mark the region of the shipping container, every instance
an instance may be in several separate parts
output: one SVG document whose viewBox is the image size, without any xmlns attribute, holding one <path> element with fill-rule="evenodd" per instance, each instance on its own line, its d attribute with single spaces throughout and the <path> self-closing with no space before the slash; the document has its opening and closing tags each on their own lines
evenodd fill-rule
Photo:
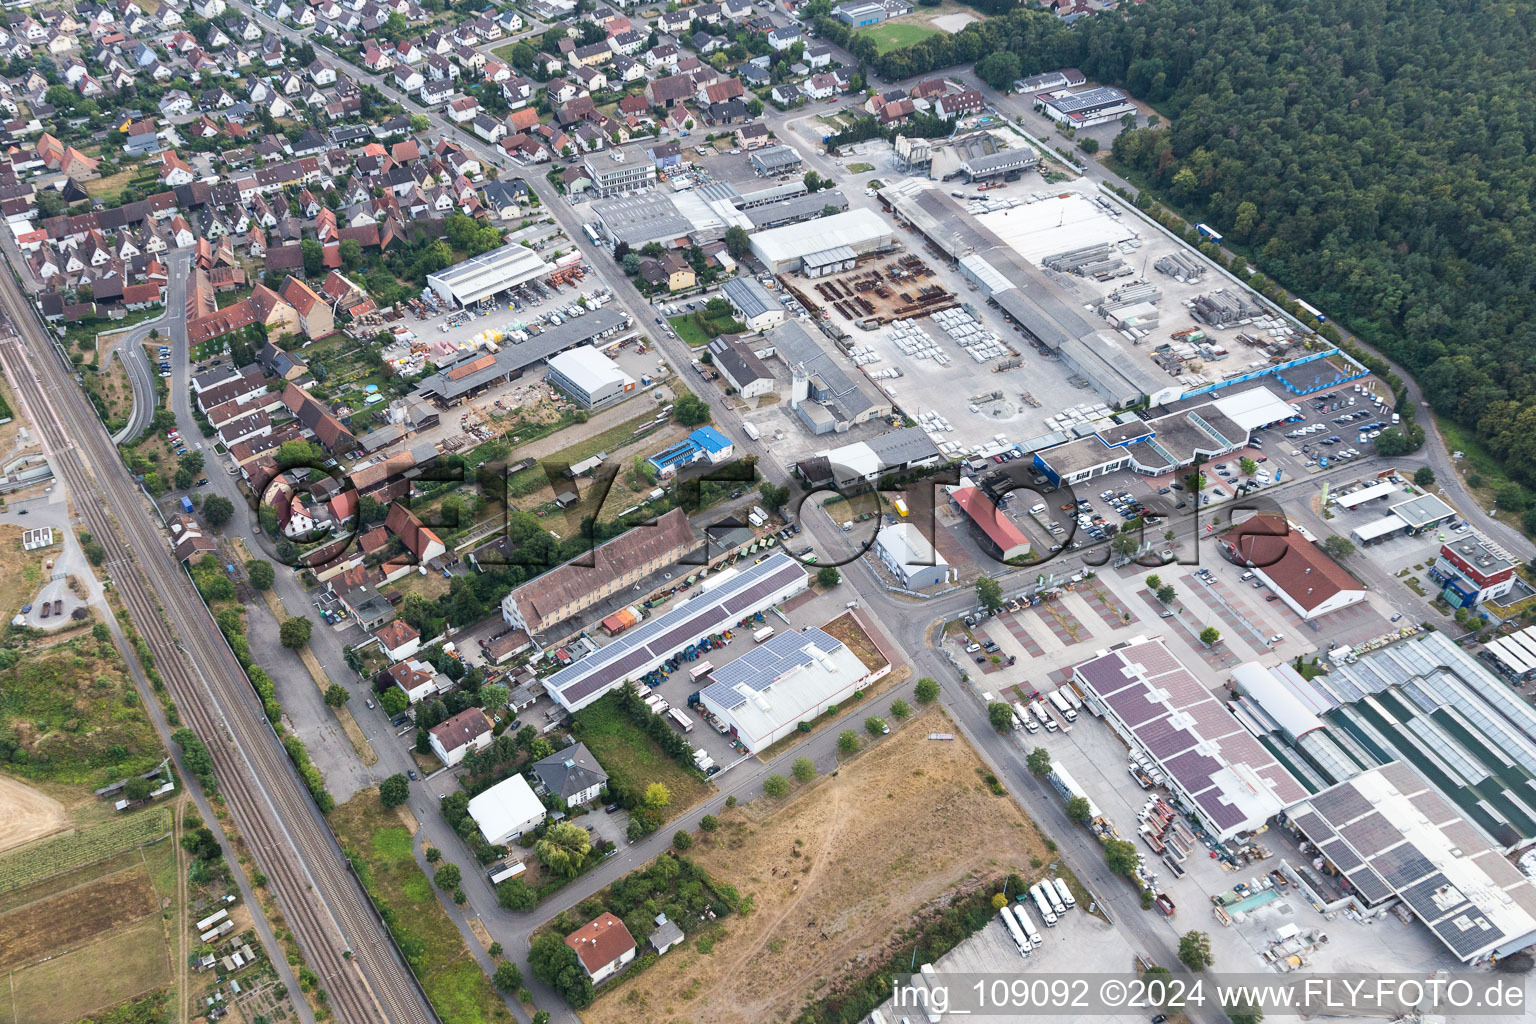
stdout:
<svg viewBox="0 0 1536 1024">
<path fill-rule="evenodd" d="M 691 681 L 697 682 L 699 679 L 713 670 L 713 666 L 708 660 L 704 660 L 690 668 L 689 673 Z"/>
<path fill-rule="evenodd" d="M 750 439 L 755 441 L 760 440 L 761 435 L 759 429 L 754 425 L 750 423 L 743 423 L 742 427 L 743 431 Z"/>
<path fill-rule="evenodd" d="M 679 728 L 685 733 L 691 732 L 694 727 L 693 719 L 677 708 L 672 708 L 667 711 L 667 715 L 673 722 Z"/>
</svg>

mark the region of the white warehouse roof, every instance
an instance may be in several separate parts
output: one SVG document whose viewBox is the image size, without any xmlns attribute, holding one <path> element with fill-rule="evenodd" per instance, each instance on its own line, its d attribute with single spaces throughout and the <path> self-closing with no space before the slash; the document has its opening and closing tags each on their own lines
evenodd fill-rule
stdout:
<svg viewBox="0 0 1536 1024">
<path fill-rule="evenodd" d="M 820 629 L 810 628 L 803 631 L 782 633 L 710 674 L 714 681 L 701 692 L 701 698 L 729 717 L 749 749 L 757 749 L 783 729 L 815 718 L 838 695 L 869 673 L 863 662 L 845 645 Z"/>
<path fill-rule="evenodd" d="M 526 780 L 520 775 L 514 775 L 470 799 L 467 808 L 469 815 L 475 820 L 487 842 L 494 844 L 502 842 L 511 833 L 532 820 L 541 820 L 544 814 L 544 807 Z"/>
<path fill-rule="evenodd" d="M 876 536 L 876 543 L 895 563 L 901 565 L 909 573 L 931 567 L 948 567 L 947 562 L 912 523 L 903 522 L 881 528 Z"/>
<path fill-rule="evenodd" d="M 603 387 L 613 384 L 623 385 L 634 381 L 614 362 L 589 344 L 571 349 L 552 357 L 548 361 L 549 368 L 584 389 L 589 395 L 598 393 Z"/>
<path fill-rule="evenodd" d="M 1285 684 L 1284 671 L 1295 672 L 1286 664 L 1267 669 L 1257 661 L 1248 661 L 1232 669 L 1232 678 L 1239 692 L 1257 702 L 1282 730 L 1293 738 L 1298 738 L 1316 729 L 1323 728 L 1324 722 Z"/>
<path fill-rule="evenodd" d="M 847 246 L 856 251 L 865 251 L 889 243 L 894 236 L 892 226 L 876 213 L 867 209 L 856 209 L 846 212 L 757 233 L 752 236 L 752 247 L 759 259 L 770 267 L 838 246 Z"/>
<path fill-rule="evenodd" d="M 1245 430 L 1252 431 L 1260 427 L 1280 422 L 1296 415 L 1296 410 L 1265 387 L 1260 386 L 1235 394 L 1215 398 L 1213 404 L 1226 416 Z"/>
<path fill-rule="evenodd" d="M 520 244 L 510 244 L 468 259 L 461 263 L 428 276 L 427 283 L 442 299 L 456 301 L 463 305 L 471 304 L 546 273 L 549 267 L 538 253 Z"/>
</svg>

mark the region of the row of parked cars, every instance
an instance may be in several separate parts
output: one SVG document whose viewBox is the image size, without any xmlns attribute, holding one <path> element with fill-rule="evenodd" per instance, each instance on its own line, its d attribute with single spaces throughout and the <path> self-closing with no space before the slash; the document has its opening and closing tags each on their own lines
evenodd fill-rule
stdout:
<svg viewBox="0 0 1536 1024">
<path fill-rule="evenodd" d="M 158 348 L 159 369 L 161 378 L 168 378 L 173 375 L 170 360 L 171 353 L 168 346 L 162 345 Z"/>
</svg>

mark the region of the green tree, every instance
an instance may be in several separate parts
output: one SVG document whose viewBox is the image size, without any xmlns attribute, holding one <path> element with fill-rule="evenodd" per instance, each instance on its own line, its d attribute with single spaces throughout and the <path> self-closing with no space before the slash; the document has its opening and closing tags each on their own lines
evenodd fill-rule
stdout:
<svg viewBox="0 0 1536 1024">
<path fill-rule="evenodd" d="M 1151 574 L 1146 577 L 1145 582 L 1147 588 L 1155 593 L 1163 586 L 1163 582 L 1158 574 Z"/>
<path fill-rule="evenodd" d="M 593 985 L 581 966 L 575 950 L 565 944 L 562 936 L 546 933 L 533 940 L 529 950 L 529 964 L 534 976 L 549 985 L 574 1009 L 580 1010 L 591 1004 L 593 997 Z"/>
<path fill-rule="evenodd" d="M 384 712 L 392 717 L 400 714 L 409 708 L 409 699 L 403 691 L 393 685 L 380 696 L 380 705 Z"/>
<path fill-rule="evenodd" d="M 646 787 L 643 800 L 644 805 L 648 810 L 659 811 L 670 804 L 670 791 L 665 784 L 658 782 L 653 782 Z"/>
<path fill-rule="evenodd" d="M 125 781 L 124 788 L 124 798 L 132 802 L 148 799 L 153 789 L 152 785 L 150 780 L 139 776 L 132 776 Z"/>
<path fill-rule="evenodd" d="M 1037 777 L 1043 777 L 1050 773 L 1052 760 L 1050 753 L 1045 747 L 1036 747 L 1026 756 L 1026 766 L 1031 773 Z"/>
<path fill-rule="evenodd" d="M 1213 965 L 1213 959 L 1209 937 L 1206 933 L 1196 930 L 1192 930 L 1181 936 L 1178 947 L 1178 959 L 1192 971 L 1202 971 Z"/>
<path fill-rule="evenodd" d="M 817 569 L 817 582 L 823 589 L 831 589 L 841 584 L 841 573 L 833 566 L 823 566 Z"/>
<path fill-rule="evenodd" d="M 1137 854 L 1136 847 L 1131 842 L 1117 839 L 1111 839 L 1104 842 L 1106 864 L 1113 872 L 1128 877 L 1134 875 L 1137 865 Z"/>
<path fill-rule="evenodd" d="M 813 761 L 807 757 L 799 757 L 792 764 L 791 772 L 795 779 L 802 783 L 807 783 L 816 777 L 817 772 Z"/>
<path fill-rule="evenodd" d="M 275 582 L 275 572 L 271 562 L 259 559 L 249 559 L 245 564 L 248 581 L 253 588 L 259 591 L 269 590 Z"/>
<path fill-rule="evenodd" d="M 676 398 L 673 405 L 673 416 L 676 421 L 685 426 L 699 426 L 708 422 L 710 418 L 710 411 L 707 402 L 692 393 L 684 393 Z"/>
<path fill-rule="evenodd" d="M 1242 475 L 1252 477 L 1258 472 L 1258 464 L 1252 457 L 1244 456 L 1239 459 L 1239 469 Z"/>
<path fill-rule="evenodd" d="M 484 684 L 479 691 L 479 703 L 481 707 L 489 711 L 496 712 L 506 708 L 510 697 L 510 691 L 507 686 L 500 684 Z"/>
<path fill-rule="evenodd" d="M 1007 733 L 1013 729 L 1013 711 L 1009 704 L 993 700 L 987 707 L 988 719 L 993 728 L 1000 733 Z"/>
<path fill-rule="evenodd" d="M 440 889 L 448 891 L 458 888 L 462 882 L 462 871 L 457 865 L 450 863 L 444 863 L 436 869 L 433 879 L 435 885 Z"/>
<path fill-rule="evenodd" d="M 724 240 L 727 251 L 734 259 L 741 260 L 748 256 L 751 250 L 750 237 L 745 229 L 738 225 L 728 228 L 724 236 Z"/>
<path fill-rule="evenodd" d="M 889 728 L 886 722 L 878 716 L 871 716 L 866 719 L 864 724 L 867 732 L 872 736 L 877 737 L 885 734 L 889 732 Z"/>
<path fill-rule="evenodd" d="M 1066 802 L 1065 811 L 1068 820 L 1080 825 L 1086 824 L 1091 818 L 1091 804 L 1086 797 L 1076 796 L 1071 798 Z"/>
<path fill-rule="evenodd" d="M 504 909 L 516 911 L 525 911 L 533 909 L 537 902 L 537 894 L 521 879 L 511 879 L 496 886 L 498 905 Z"/>
<path fill-rule="evenodd" d="M 1003 606 L 1003 601 L 1001 585 L 996 579 L 988 576 L 982 576 L 976 582 L 975 589 L 978 602 L 982 607 L 990 611 L 995 611 Z"/>
<path fill-rule="evenodd" d="M 1342 559 L 1354 554 L 1355 548 L 1354 543 L 1344 536 L 1334 534 L 1323 539 L 1322 544 L 1325 551 L 1332 557 L 1336 559 Z"/>
<path fill-rule="evenodd" d="M 890 706 L 890 714 L 899 721 L 905 719 L 911 715 L 912 711 L 911 707 L 905 700 L 897 699 Z"/>
<path fill-rule="evenodd" d="M 383 806 L 391 808 L 405 803 L 409 798 L 409 781 L 405 775 L 397 773 L 388 777 L 381 782 L 379 788 L 379 797 Z"/>
<path fill-rule="evenodd" d="M 282 645 L 292 650 L 302 649 L 309 641 L 313 627 L 313 623 L 308 617 L 290 617 L 280 625 L 279 636 Z"/>
<path fill-rule="evenodd" d="M 975 74 L 993 88 L 999 91 L 1010 91 L 1015 80 L 1020 77 L 1021 68 L 1018 56 L 1012 52 L 1002 51 L 989 54 L 975 64 Z"/>
<path fill-rule="evenodd" d="M 1137 534 L 1129 530 L 1121 530 L 1113 535 L 1110 542 L 1111 550 L 1120 557 L 1127 558 L 1134 556 L 1141 547 L 1141 540 Z"/>
<path fill-rule="evenodd" d="M 202 504 L 201 513 L 204 520 L 209 526 L 217 529 L 229 522 L 233 515 L 234 509 L 233 503 L 228 499 L 219 495 L 214 495 L 207 498 Z"/>
<path fill-rule="evenodd" d="M 635 253 L 631 252 L 624 255 L 620 261 L 623 270 L 626 275 L 630 277 L 634 277 L 640 273 L 642 263 L 639 255 Z"/>
<path fill-rule="evenodd" d="M 1428 466 L 1423 466 L 1416 470 L 1413 476 L 1414 483 L 1421 488 L 1427 488 L 1433 486 L 1437 480 L 1433 469 Z"/>
<path fill-rule="evenodd" d="M 318 240 L 306 238 L 300 242 L 305 277 L 313 278 L 318 277 L 323 269 L 323 248 Z"/>
<path fill-rule="evenodd" d="M 759 490 L 765 509 L 775 513 L 779 512 L 790 499 L 791 493 L 789 486 L 778 485 L 766 480 L 761 485 Z"/>
<path fill-rule="evenodd" d="M 781 798 L 789 792 L 789 784 L 787 779 L 780 775 L 774 774 L 766 778 L 763 783 L 763 790 L 766 796 L 776 798 Z"/>
<path fill-rule="evenodd" d="M 691 834 L 685 830 L 679 830 L 674 833 L 672 841 L 673 847 L 679 851 L 685 851 L 691 848 L 693 841 Z"/>
<path fill-rule="evenodd" d="M 840 754 L 847 756 L 857 752 L 861 744 L 858 734 L 850 729 L 845 729 L 839 735 L 837 742 L 837 747 Z"/>
<path fill-rule="evenodd" d="M 700 829 L 705 832 L 713 832 L 717 830 L 719 826 L 719 820 L 713 815 L 706 814 L 701 818 L 700 825 Z"/>
<path fill-rule="evenodd" d="M 323 698 L 326 705 L 336 709 L 345 705 L 350 699 L 350 693 L 341 684 L 333 683 L 326 690 Z"/>
<path fill-rule="evenodd" d="M 1219 631 L 1213 626 L 1207 626 L 1199 633 L 1199 639 L 1201 643 L 1208 647 L 1213 646 L 1220 641 L 1221 636 Z"/>
<path fill-rule="evenodd" d="M 1176 589 L 1171 585 L 1164 585 L 1156 590 L 1156 596 L 1159 601 L 1165 604 L 1172 603 L 1176 598 Z"/>
<path fill-rule="evenodd" d="M 492 977 L 493 983 L 499 990 L 509 992 L 514 991 L 521 987 L 523 979 L 520 969 L 510 961 L 502 960 L 496 967 Z"/>
<path fill-rule="evenodd" d="M 534 845 L 535 853 L 542 864 L 558 877 L 572 878 L 579 874 L 586 857 L 591 848 L 590 835 L 585 829 L 569 821 L 563 821 L 552 825 Z"/>
<path fill-rule="evenodd" d="M 915 687 L 914 696 L 919 703 L 926 704 L 931 703 L 939 697 L 939 686 L 936 680 L 929 677 L 923 677 L 918 680 Z"/>
</svg>

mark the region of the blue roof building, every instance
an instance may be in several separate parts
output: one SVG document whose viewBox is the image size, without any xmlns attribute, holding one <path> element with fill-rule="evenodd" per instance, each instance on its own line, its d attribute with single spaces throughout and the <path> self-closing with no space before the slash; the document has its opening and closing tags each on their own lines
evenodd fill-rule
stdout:
<svg viewBox="0 0 1536 1024">
<path fill-rule="evenodd" d="M 695 430 L 685 439 L 675 443 L 652 456 L 647 461 L 663 478 L 672 476 L 680 469 L 695 462 L 707 459 L 713 465 L 733 456 L 734 446 L 731 440 L 713 427 L 705 426 Z"/>
</svg>

